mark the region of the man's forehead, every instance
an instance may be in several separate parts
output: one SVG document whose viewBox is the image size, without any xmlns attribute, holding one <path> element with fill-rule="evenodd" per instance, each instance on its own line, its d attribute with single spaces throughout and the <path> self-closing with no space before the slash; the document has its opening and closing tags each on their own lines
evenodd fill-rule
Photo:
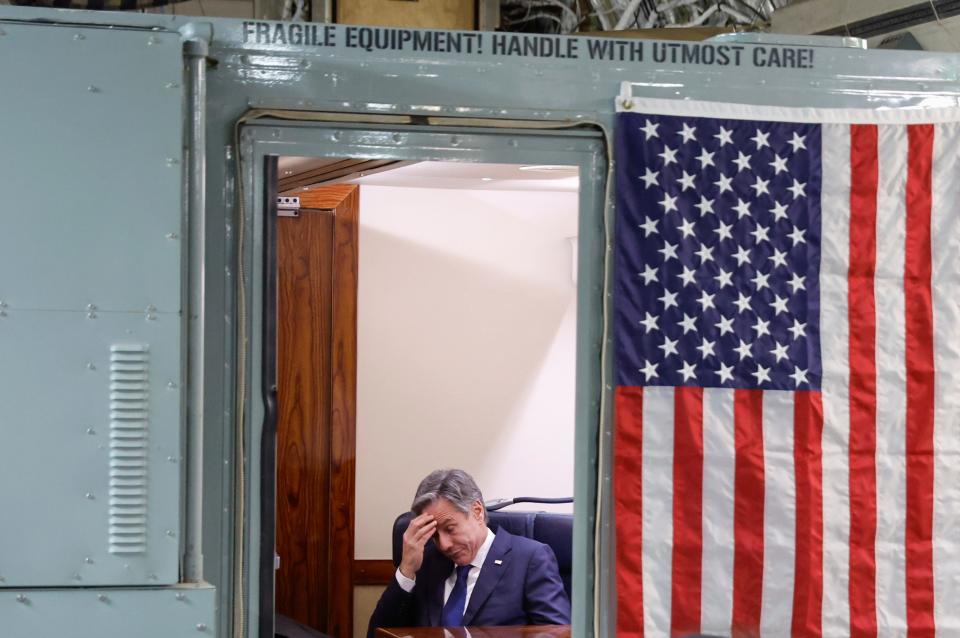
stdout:
<svg viewBox="0 0 960 638">
<path fill-rule="evenodd" d="M 429 504 L 424 508 L 423 512 L 434 516 L 438 521 L 443 520 L 457 516 L 466 516 L 456 508 L 456 507 L 445 498 L 441 497 Z"/>
</svg>

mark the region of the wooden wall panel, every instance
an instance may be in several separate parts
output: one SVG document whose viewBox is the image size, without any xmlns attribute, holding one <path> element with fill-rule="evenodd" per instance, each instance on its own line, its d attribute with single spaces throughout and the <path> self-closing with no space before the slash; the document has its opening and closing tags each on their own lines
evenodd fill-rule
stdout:
<svg viewBox="0 0 960 638">
<path fill-rule="evenodd" d="M 383 559 L 381 560 L 357 560 L 353 561 L 353 586 L 388 585 L 395 577 L 396 567 L 390 559 Z"/>
<path fill-rule="evenodd" d="M 333 214 L 308 213 L 296 218 L 278 218 L 278 314 L 277 544 L 281 561 L 276 582 L 276 611 L 318 629 L 325 624 L 328 583 L 326 578 L 329 519 L 329 435 L 330 393 L 331 279 L 329 275 L 332 262 Z"/>
<path fill-rule="evenodd" d="M 276 610 L 302 623 L 339 638 L 350 638 L 353 633 L 353 576 L 355 480 L 356 333 L 358 249 L 358 186 L 332 185 L 300 193 L 301 215 L 278 219 L 278 401 L 277 468 L 277 550 L 282 559 L 276 582 Z"/>
<path fill-rule="evenodd" d="M 332 335 L 332 371 L 330 423 L 331 433 L 331 464 L 330 468 L 331 510 L 330 578 L 331 592 L 328 632 L 336 636 L 352 636 L 353 608 L 353 573 L 354 545 L 356 441 L 355 431 L 356 401 L 358 253 L 359 225 L 359 189 L 355 188 L 337 207 L 334 223 Z"/>
</svg>

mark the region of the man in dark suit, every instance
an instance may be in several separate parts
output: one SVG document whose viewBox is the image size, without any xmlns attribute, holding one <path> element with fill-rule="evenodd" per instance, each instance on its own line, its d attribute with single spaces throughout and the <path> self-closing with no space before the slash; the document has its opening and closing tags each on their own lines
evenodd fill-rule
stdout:
<svg viewBox="0 0 960 638">
<path fill-rule="evenodd" d="M 495 533 L 487 527 L 482 495 L 473 479 L 462 470 L 438 470 L 427 476 L 419 486 L 411 509 L 415 514 L 403 536 L 402 560 L 395 576 L 380 599 L 369 623 L 368 638 L 373 638 L 377 627 L 553 624 L 570 624 L 570 603 L 562 584 L 555 556 L 549 546 L 527 538 L 512 535 L 501 529 Z"/>
</svg>

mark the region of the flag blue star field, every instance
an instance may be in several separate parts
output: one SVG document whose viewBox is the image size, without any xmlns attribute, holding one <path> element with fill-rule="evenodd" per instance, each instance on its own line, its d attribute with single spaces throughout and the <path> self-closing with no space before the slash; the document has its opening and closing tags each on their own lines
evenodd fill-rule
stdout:
<svg viewBox="0 0 960 638">
<path fill-rule="evenodd" d="M 615 380 L 614 498 L 617 521 L 618 636 L 696 633 L 793 636 L 960 635 L 960 545 L 953 536 L 960 523 L 960 339 L 960 132 L 957 109 L 886 111 L 783 108 L 619 98 L 617 115 L 614 304 Z"/>
<path fill-rule="evenodd" d="M 618 161 L 623 170 L 633 170 L 634 188 L 618 190 L 618 235 L 622 249 L 617 254 L 616 271 L 637 275 L 618 279 L 617 335 L 621 335 L 618 372 L 618 385 L 706 386 L 773 389 L 819 388 L 820 382 L 819 339 L 820 137 L 817 125 L 635 115 L 623 115 L 632 125 L 620 128 Z"/>
</svg>

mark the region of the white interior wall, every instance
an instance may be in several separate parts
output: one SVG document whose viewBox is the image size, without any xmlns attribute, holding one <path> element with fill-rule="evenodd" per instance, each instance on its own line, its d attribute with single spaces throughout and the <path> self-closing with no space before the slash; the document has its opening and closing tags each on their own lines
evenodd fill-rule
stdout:
<svg viewBox="0 0 960 638">
<path fill-rule="evenodd" d="M 475 476 L 486 498 L 573 495 L 575 295 L 569 237 L 576 235 L 577 193 L 429 189 L 363 185 L 360 194 L 360 251 L 359 255 L 356 540 L 356 559 L 388 559 L 393 518 L 408 508 L 420 478 L 437 467 L 461 467 Z"/>
</svg>

